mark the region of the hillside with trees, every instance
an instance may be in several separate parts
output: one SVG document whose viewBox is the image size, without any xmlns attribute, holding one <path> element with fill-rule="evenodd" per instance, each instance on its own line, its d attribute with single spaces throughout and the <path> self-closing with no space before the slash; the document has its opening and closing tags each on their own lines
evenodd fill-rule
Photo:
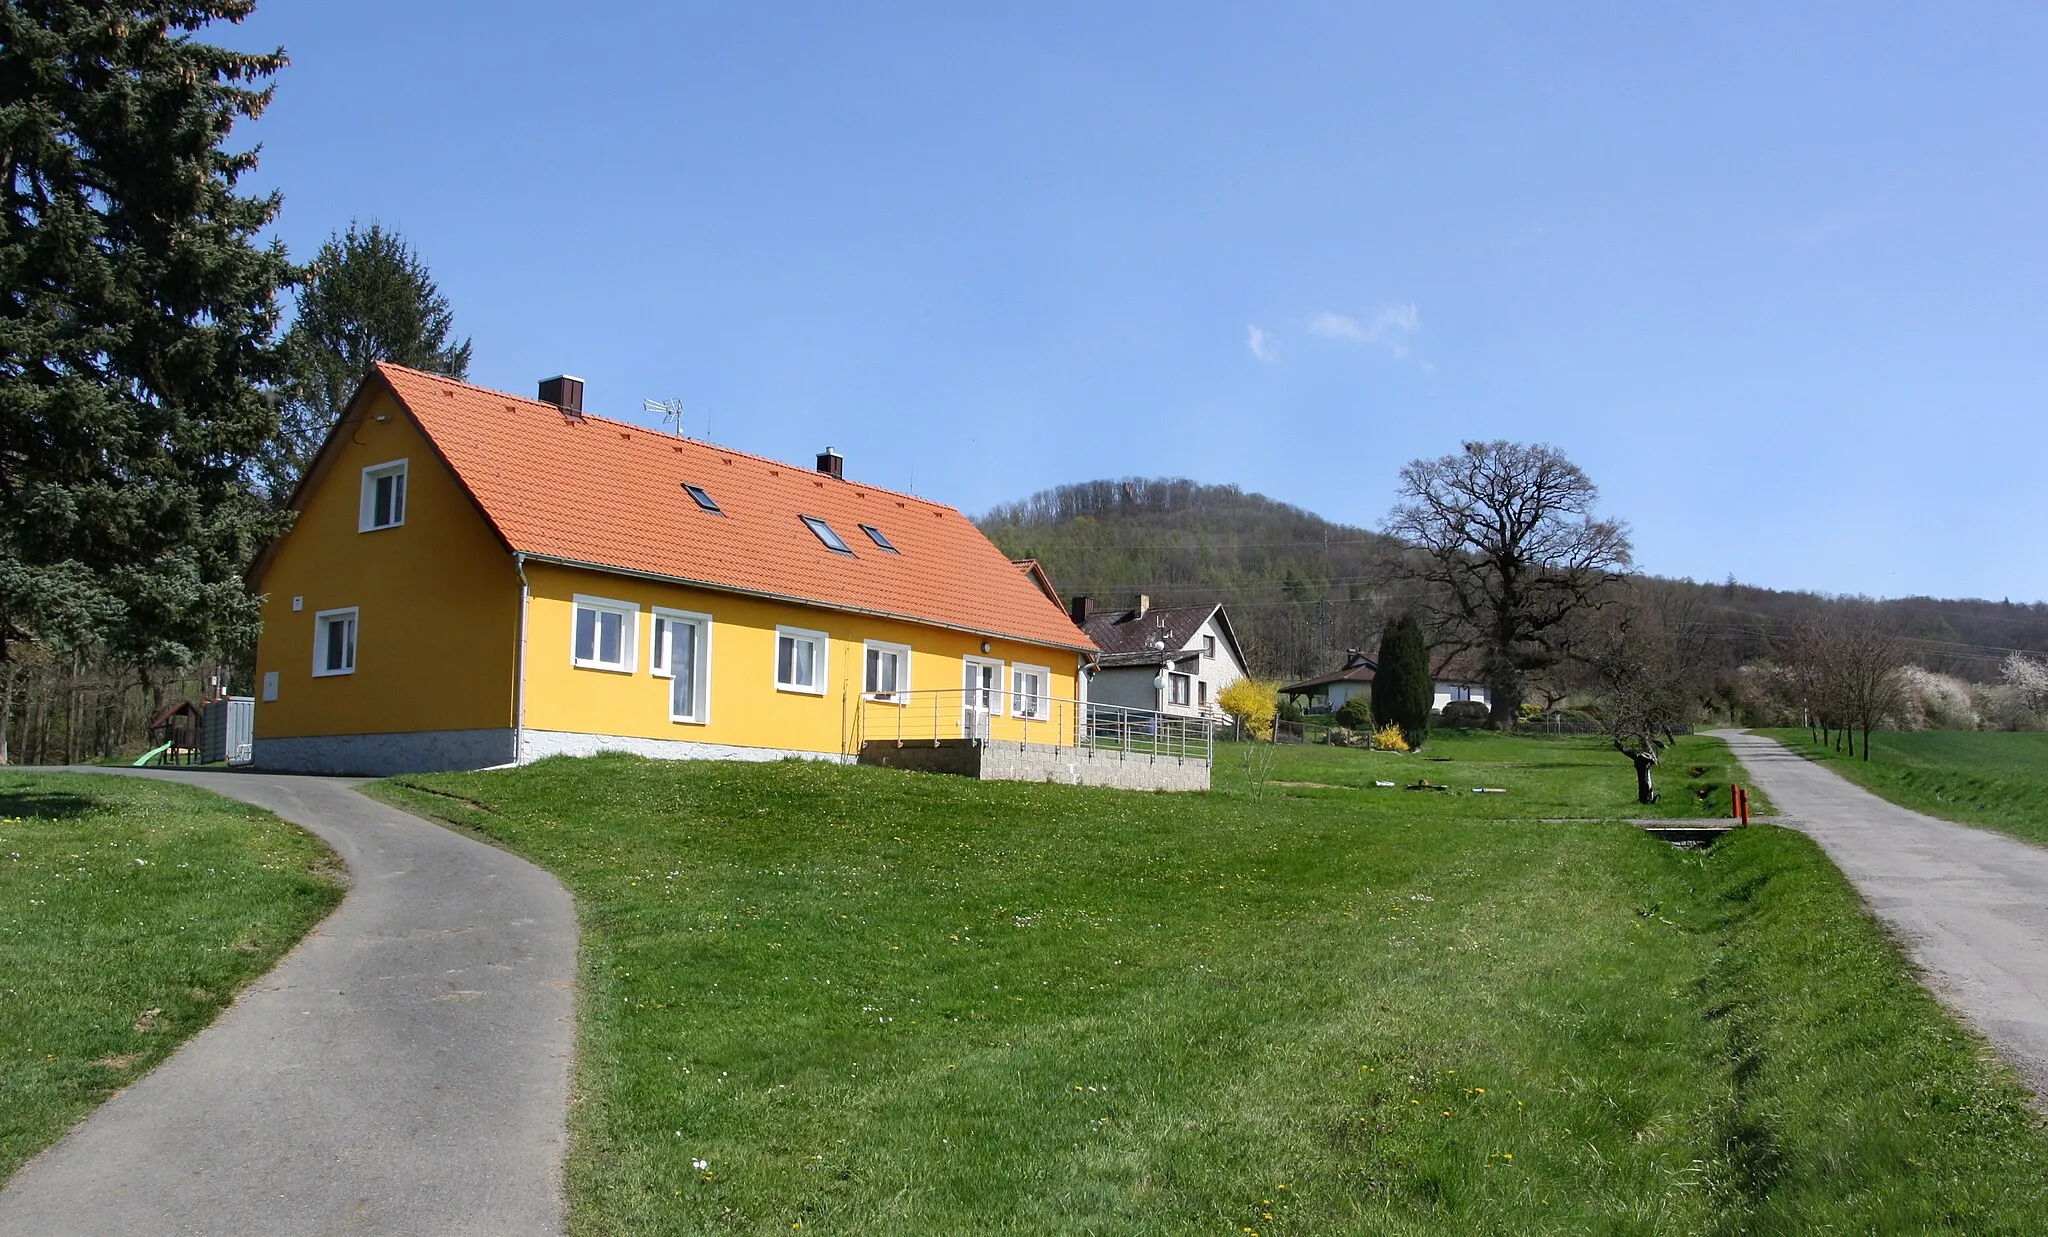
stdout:
<svg viewBox="0 0 2048 1237">
<path fill-rule="evenodd" d="M 1066 484 L 990 510 L 978 522 L 1011 557 L 1040 559 L 1063 596 L 1091 595 L 1103 606 L 1127 606 L 1142 592 L 1161 605 L 1216 599 L 1226 604 L 1257 673 L 1290 679 L 1329 669 L 1352 647 L 1375 648 L 1383 625 L 1402 610 L 1423 608 L 1425 586 L 1400 567 L 1403 545 L 1373 530 L 1337 523 L 1265 495 L 1178 478 L 1131 478 Z M 1732 678 L 1739 667 L 1764 659 L 1781 660 L 1801 621 L 1819 619 L 1848 600 L 1817 593 L 1646 576 L 1636 583 L 1664 604 L 1683 610 L 1708 639 L 1703 655 L 1720 699 L 1740 693 Z M 2048 603 L 1909 597 L 1878 602 L 1876 608 L 1903 633 L 1909 654 L 1920 666 L 1974 682 L 1996 682 L 2009 652 L 2048 653 Z"/>
</svg>

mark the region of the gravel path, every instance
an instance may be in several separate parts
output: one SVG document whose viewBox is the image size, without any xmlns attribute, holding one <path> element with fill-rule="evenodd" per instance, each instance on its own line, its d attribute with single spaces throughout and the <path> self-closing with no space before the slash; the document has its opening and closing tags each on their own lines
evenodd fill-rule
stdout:
<svg viewBox="0 0 2048 1237">
<path fill-rule="evenodd" d="M 563 1227 L 562 1162 L 573 1037 L 576 931 L 570 896 L 551 875 L 512 855 L 370 800 L 350 780 L 231 772 L 134 770 L 132 775 L 167 777 L 261 806 L 322 836 L 346 861 L 354 883 L 344 902 L 281 963 L 157 1069 L 103 1105 L 0 1189 L 0 1236 L 15 1237 L 115 1234 L 559 1234 Z"/>
<path fill-rule="evenodd" d="M 1717 730 L 1791 825 L 1815 838 L 1907 950 L 1931 990 L 1987 1038 L 2003 1059 L 2021 1071 L 2044 1108 L 2048 1102 L 2048 850 L 1991 831 L 1945 822 L 1890 803 L 1764 736 Z"/>
</svg>

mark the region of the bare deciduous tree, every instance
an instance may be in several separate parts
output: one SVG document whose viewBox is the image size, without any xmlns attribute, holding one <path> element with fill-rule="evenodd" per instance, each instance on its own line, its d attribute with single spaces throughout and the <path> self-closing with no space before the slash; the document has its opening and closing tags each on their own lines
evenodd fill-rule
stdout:
<svg viewBox="0 0 2048 1237">
<path fill-rule="evenodd" d="M 1559 635 L 1568 618 L 1590 604 L 1631 564 L 1631 546 L 1623 523 L 1593 517 L 1597 488 L 1578 467 L 1548 445 L 1466 442 L 1459 454 L 1410 462 L 1401 472 L 1401 500 L 1384 523 L 1384 531 L 1417 548 L 1404 559 L 1404 572 L 1428 585 L 1439 607 L 1437 637 L 1481 653 L 1495 726 L 1512 726 L 1524 699 L 1526 676 L 1550 670 L 1564 658 Z"/>
<path fill-rule="evenodd" d="M 1703 628 L 1685 612 L 1670 613 L 1634 593 L 1606 607 L 1600 627 L 1583 651 L 1586 683 L 1597 703 L 1607 736 L 1619 752 L 1629 757 L 1635 766 L 1639 804 L 1650 805 L 1659 802 L 1653 772 L 1677 733 L 1691 725 L 1698 712 L 1698 683 L 1705 638 Z"/>
<path fill-rule="evenodd" d="M 1841 705 L 1843 724 L 1850 729 L 1850 748 L 1854 755 L 1854 727 L 1860 726 L 1863 733 L 1863 760 L 1870 758 L 1870 735 L 1875 725 L 1898 712 L 1904 700 L 1903 669 L 1908 662 L 1905 642 L 1895 625 L 1874 606 L 1859 602 L 1847 612 L 1837 631 L 1834 675 Z"/>
</svg>

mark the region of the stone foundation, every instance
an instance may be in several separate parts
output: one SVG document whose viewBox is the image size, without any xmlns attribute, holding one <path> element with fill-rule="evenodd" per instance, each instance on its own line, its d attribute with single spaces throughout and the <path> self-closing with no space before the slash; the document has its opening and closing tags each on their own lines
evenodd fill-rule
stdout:
<svg viewBox="0 0 2048 1237">
<path fill-rule="evenodd" d="M 955 774 L 986 780 L 1031 781 L 1137 790 L 1207 791 L 1211 784 L 1211 763 L 1205 759 L 1126 752 L 1122 750 L 1040 745 L 1004 740 L 941 739 L 908 741 L 880 740 L 864 743 L 859 756 L 860 763 L 918 771 Z"/>
<path fill-rule="evenodd" d="M 530 729 L 522 731 L 517 760 L 523 765 L 551 756 L 590 756 L 605 752 L 621 752 L 657 759 L 770 761 L 785 759 L 804 759 L 838 763 L 853 763 L 853 756 L 791 749 L 770 748 L 587 733 L 547 731 Z"/>
<path fill-rule="evenodd" d="M 253 746 L 254 767 L 262 771 L 316 774 L 339 774 L 380 777 L 398 774 L 470 770 L 510 763 L 514 757 L 513 730 L 507 728 L 456 731 L 257 738 Z"/>
</svg>

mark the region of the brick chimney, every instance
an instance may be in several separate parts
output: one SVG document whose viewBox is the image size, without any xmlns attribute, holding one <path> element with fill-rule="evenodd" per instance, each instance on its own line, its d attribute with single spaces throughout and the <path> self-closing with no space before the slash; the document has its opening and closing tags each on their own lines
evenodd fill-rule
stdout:
<svg viewBox="0 0 2048 1237">
<path fill-rule="evenodd" d="M 843 479 L 844 458 L 828 445 L 827 450 L 816 457 L 816 471 L 836 479 Z"/>
<path fill-rule="evenodd" d="M 567 375 L 560 375 L 540 381 L 538 397 L 540 401 L 554 405 L 568 415 L 579 417 L 583 414 L 584 381 L 579 378 Z"/>
</svg>

